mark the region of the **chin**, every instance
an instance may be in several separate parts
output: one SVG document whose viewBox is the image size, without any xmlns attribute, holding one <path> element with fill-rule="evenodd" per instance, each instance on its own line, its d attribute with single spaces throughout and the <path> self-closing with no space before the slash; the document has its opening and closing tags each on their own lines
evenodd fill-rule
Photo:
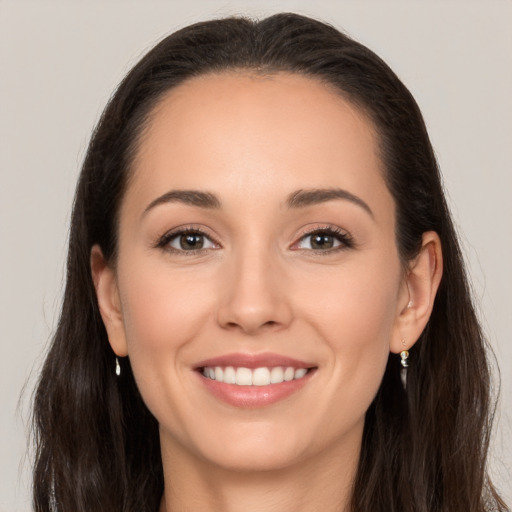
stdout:
<svg viewBox="0 0 512 512">
<path fill-rule="evenodd" d="M 306 455 L 306 451 L 310 451 L 312 447 L 311 439 L 302 439 L 281 428 L 269 428 L 269 425 L 260 425 L 256 422 L 249 426 L 245 425 L 238 425 L 239 428 L 211 430 L 209 434 L 195 440 L 189 438 L 189 446 L 185 448 L 190 452 L 195 452 L 197 457 L 214 466 L 227 470 L 239 472 L 270 471 L 290 467 L 304 459 Z"/>
<path fill-rule="evenodd" d="M 247 446 L 237 450 L 235 446 L 221 454 L 210 454 L 209 460 L 212 464 L 221 468 L 227 471 L 242 472 L 262 472 L 277 471 L 291 467 L 301 462 L 303 458 L 299 453 L 285 451 L 274 446 L 270 446 L 263 450 L 260 448 L 252 448 Z"/>
</svg>

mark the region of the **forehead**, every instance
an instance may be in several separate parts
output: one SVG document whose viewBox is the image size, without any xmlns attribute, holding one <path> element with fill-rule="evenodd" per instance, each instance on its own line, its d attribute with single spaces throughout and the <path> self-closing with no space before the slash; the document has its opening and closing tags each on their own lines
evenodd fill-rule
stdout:
<svg viewBox="0 0 512 512">
<path fill-rule="evenodd" d="M 203 75 L 192 79 L 166 93 L 151 113 L 134 162 L 134 173 L 127 195 L 156 195 L 169 188 L 193 189 L 204 188 L 220 194 L 230 189 L 240 195 L 252 198 L 269 191 L 282 196 L 291 189 L 341 186 L 355 192 L 362 186 L 384 187 L 374 126 L 363 112 L 347 100 L 333 87 L 306 76 L 283 73 L 264 75 L 242 72 Z"/>
</svg>

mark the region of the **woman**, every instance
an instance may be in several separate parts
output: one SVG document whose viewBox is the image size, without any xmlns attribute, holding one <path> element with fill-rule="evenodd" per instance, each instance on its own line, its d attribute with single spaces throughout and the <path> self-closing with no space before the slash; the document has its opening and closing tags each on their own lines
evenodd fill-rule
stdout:
<svg viewBox="0 0 512 512">
<path fill-rule="evenodd" d="M 459 247 L 442 191 L 438 169 L 420 112 L 408 90 L 374 53 L 328 26 L 301 16 L 284 14 L 258 21 L 227 19 L 192 25 L 168 37 L 145 56 L 126 77 L 108 105 L 90 143 L 76 193 L 70 237 L 67 284 L 61 317 L 35 398 L 37 454 L 34 476 L 35 510 L 111 511 L 238 510 L 468 511 L 507 510 L 488 478 L 485 467 L 492 408 L 485 345 L 471 302 Z"/>
</svg>

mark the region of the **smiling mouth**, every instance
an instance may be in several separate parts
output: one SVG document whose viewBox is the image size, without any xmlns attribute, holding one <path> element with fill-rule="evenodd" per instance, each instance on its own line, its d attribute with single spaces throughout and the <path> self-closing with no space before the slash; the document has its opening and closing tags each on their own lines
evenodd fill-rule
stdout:
<svg viewBox="0 0 512 512">
<path fill-rule="evenodd" d="M 260 354 L 232 353 L 223 355 L 198 362 L 194 369 L 204 388 L 216 398 L 231 406 L 244 409 L 252 409 L 270 406 L 297 394 L 312 381 L 319 368 L 311 361 L 307 362 L 279 354 L 265 352 Z"/>
<path fill-rule="evenodd" d="M 231 384 L 237 386 L 265 386 L 302 379 L 316 368 L 297 368 L 290 366 L 262 367 L 253 368 L 226 366 L 227 367 L 215 366 L 206 366 L 198 369 L 205 378 L 226 384 Z"/>
</svg>

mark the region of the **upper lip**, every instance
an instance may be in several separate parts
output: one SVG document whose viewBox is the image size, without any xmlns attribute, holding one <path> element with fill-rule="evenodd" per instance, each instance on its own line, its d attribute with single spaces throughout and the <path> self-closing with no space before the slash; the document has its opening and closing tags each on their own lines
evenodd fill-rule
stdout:
<svg viewBox="0 0 512 512">
<path fill-rule="evenodd" d="M 196 369 L 207 367 L 243 367 L 251 369 L 262 367 L 283 367 L 304 368 L 312 368 L 317 365 L 285 356 L 273 353 L 250 354 L 244 353 L 231 353 L 201 361 L 195 365 Z"/>
</svg>

